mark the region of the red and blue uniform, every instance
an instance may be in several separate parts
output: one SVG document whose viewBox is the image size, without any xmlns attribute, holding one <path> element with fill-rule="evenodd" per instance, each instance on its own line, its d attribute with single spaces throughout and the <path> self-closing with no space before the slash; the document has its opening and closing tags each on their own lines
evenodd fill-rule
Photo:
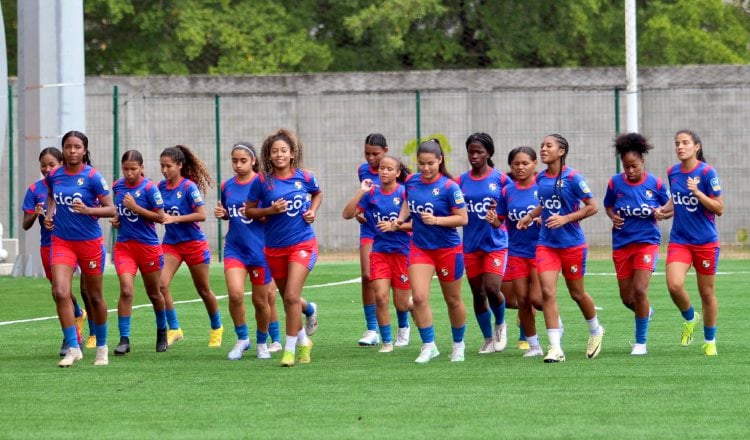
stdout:
<svg viewBox="0 0 750 440">
<path fill-rule="evenodd" d="M 155 182 L 149 179 L 141 177 L 135 185 L 129 186 L 122 177 L 113 184 L 114 200 L 119 222 L 119 227 L 113 255 L 116 269 L 118 274 L 129 273 L 135 275 L 137 268 L 143 273 L 155 272 L 163 268 L 163 253 L 154 222 L 142 217 L 125 206 L 123 202 L 126 195 L 130 194 L 137 205 L 147 210 L 156 212 L 164 207 L 162 196 Z"/>
<path fill-rule="evenodd" d="M 190 266 L 198 264 L 210 264 L 210 253 L 205 235 L 196 221 L 188 223 L 174 223 L 165 225 L 166 232 L 162 243 L 163 251 L 183 260 Z M 205 205 L 203 197 L 196 184 L 188 179 L 182 178 L 175 186 L 170 187 L 167 181 L 163 180 L 159 183 L 158 188 L 163 198 L 165 212 L 171 216 L 183 216 L 193 213 L 197 207 Z"/>
<path fill-rule="evenodd" d="M 512 182 L 503 188 L 496 209 L 498 216 L 503 217 L 507 228 L 509 245 L 508 250 L 508 263 L 504 280 L 509 281 L 522 278 L 528 278 L 532 270 L 536 268 L 535 257 L 540 228 L 538 222 L 534 221 L 525 229 L 518 229 L 517 224 L 526 214 L 534 210 L 539 203 L 537 195 L 538 188 L 534 180 L 529 186 L 523 187 L 516 182 Z"/>
<path fill-rule="evenodd" d="M 258 179 L 258 175 L 254 175 L 252 179 L 246 182 L 239 182 L 235 176 L 227 180 L 221 185 L 220 202 L 227 212 L 229 217 L 228 226 L 228 231 L 225 238 L 224 253 L 224 266 L 225 270 L 232 268 L 245 268 L 249 272 L 253 285 L 264 285 L 270 283 L 271 277 L 263 251 L 265 245 L 264 226 L 261 221 L 245 217 L 244 208 L 252 182 Z"/>
<path fill-rule="evenodd" d="M 372 169 L 368 163 L 362 163 L 358 169 L 358 177 L 360 184 L 364 179 L 369 179 L 376 185 L 380 184 L 379 174 L 377 169 Z M 375 226 L 368 223 L 360 224 L 360 245 L 367 243 L 372 243 L 377 232 Z"/>
<path fill-rule="evenodd" d="M 27 190 L 22 205 L 22 209 L 25 214 L 34 214 L 37 205 L 41 204 L 43 209 L 43 214 L 38 216 L 38 220 L 40 227 L 41 234 L 40 245 L 40 253 L 42 262 L 46 277 L 51 281 L 50 254 L 51 239 L 52 235 L 51 231 L 47 230 L 43 223 L 46 215 L 47 187 L 45 186 L 44 179 L 41 179 L 36 182 L 31 184 Z"/>
</svg>

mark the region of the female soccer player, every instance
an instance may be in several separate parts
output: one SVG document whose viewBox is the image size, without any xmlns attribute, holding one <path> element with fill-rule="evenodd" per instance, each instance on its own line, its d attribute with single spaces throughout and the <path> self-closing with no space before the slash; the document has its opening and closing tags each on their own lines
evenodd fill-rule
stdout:
<svg viewBox="0 0 750 440">
<path fill-rule="evenodd" d="M 680 311 L 685 320 L 680 342 L 683 347 L 691 344 L 695 327 L 701 316 L 693 310 L 688 293 L 685 288 L 685 276 L 691 265 L 695 266 L 699 294 L 701 298 L 704 326 L 704 343 L 702 347 L 705 355 L 710 356 L 717 355 L 715 338 L 718 307 L 714 289 L 714 280 L 720 252 L 715 216 L 723 214 L 724 206 L 720 182 L 715 169 L 707 164 L 704 159 L 702 142 L 696 133 L 690 130 L 679 130 L 675 136 L 675 152 L 680 162 L 669 168 L 668 177 L 670 184 L 671 200 L 663 210 L 657 210 L 655 218 L 659 219 L 674 215 L 667 255 L 666 268 L 667 286 L 673 301 Z"/>
<path fill-rule="evenodd" d="M 405 190 L 402 184 L 411 171 L 396 158 L 391 156 L 384 156 L 380 161 L 378 173 L 380 184 L 376 184 L 370 179 L 364 179 L 359 190 L 343 209 L 343 217 L 347 219 L 353 218 L 358 212 L 364 214 L 367 223 L 375 228 L 375 235 L 370 256 L 370 265 L 371 283 L 375 290 L 377 319 L 383 344 L 379 352 L 391 352 L 394 346 L 408 346 L 410 334 L 408 315 L 410 308 L 411 288 L 408 277 L 408 255 L 411 237 L 407 231 L 411 229 L 410 222 L 397 228 L 395 221 L 405 200 Z M 398 326 L 397 338 L 394 345 L 392 337 L 389 310 L 389 290 L 393 287 L 394 304 L 397 312 Z"/>
<path fill-rule="evenodd" d="M 440 354 L 435 344 L 432 312 L 429 303 L 430 286 L 433 275 L 437 273 L 443 295 L 447 305 L 452 329 L 453 345 L 450 361 L 463 362 L 465 347 L 464 341 L 466 310 L 461 297 L 461 279 L 464 268 L 460 237 L 456 228 L 468 224 L 467 209 L 461 189 L 446 169 L 444 153 L 437 138 L 420 143 L 417 149 L 417 162 L 420 172 L 410 176 L 405 183 L 406 191 L 406 200 L 395 223 L 400 227 L 411 214 L 413 229 L 413 237 L 410 251 L 409 274 L 413 295 L 413 315 L 419 330 L 423 345 L 415 363 L 424 364 Z"/>
<path fill-rule="evenodd" d="M 96 352 L 94 366 L 108 365 L 108 349 L 106 344 L 107 328 L 107 306 L 102 294 L 102 277 L 105 255 L 101 228 L 98 222 L 99 217 L 114 217 L 115 210 L 107 183 L 98 171 L 91 167 L 88 139 L 82 132 L 70 131 L 65 134 L 62 139 L 63 165 L 49 172 L 45 180 L 48 191 L 47 202 L 47 214 L 44 220 L 45 227 L 52 231 L 51 256 L 52 289 L 64 336 L 70 348 L 63 359 L 57 364 L 61 367 L 68 367 L 83 357 L 78 340 L 72 301 L 71 284 L 76 264 L 80 267 L 86 291 L 90 300 L 96 335 Z"/>
<path fill-rule="evenodd" d="M 631 355 L 647 355 L 647 336 L 649 323 L 650 307 L 648 297 L 648 288 L 652 273 L 655 269 L 659 253 L 660 233 L 653 212 L 667 203 L 669 199 L 666 187 L 662 180 L 646 172 L 644 166 L 644 156 L 653 148 L 641 134 L 629 133 L 618 136 L 615 140 L 614 148 L 622 163 L 623 173 L 613 176 L 609 181 L 603 204 L 613 224 L 612 235 L 613 257 L 621 299 L 624 305 L 635 312 L 635 343 L 632 348 Z"/>
<path fill-rule="evenodd" d="M 210 320 L 209 347 L 221 347 L 223 328 L 216 298 L 210 287 L 209 278 L 210 250 L 204 233 L 198 223 L 206 220 L 206 211 L 202 193 L 207 187 L 213 185 L 213 181 L 203 163 L 186 146 L 177 145 L 166 149 L 160 155 L 161 170 L 165 179 L 160 182 L 158 188 L 162 195 L 166 214 L 164 220 L 166 232 L 163 238 L 162 246 L 165 262 L 160 282 L 160 289 L 165 301 L 169 329 L 167 335 L 169 345 L 183 338 L 183 332 L 179 325 L 170 289 L 170 284 L 177 270 L 183 261 L 187 264 L 195 287 L 205 306 Z"/>
<path fill-rule="evenodd" d="M 517 226 L 522 229 L 527 228 L 536 217 L 542 214 L 542 225 L 535 256 L 543 298 L 543 309 L 550 347 L 544 362 L 548 363 L 565 362 L 565 356 L 561 346 L 561 334 L 556 294 L 558 276 L 561 270 L 565 279 L 569 294 L 578 305 L 589 327 L 589 337 L 587 347 L 587 358 L 592 359 L 599 355 L 604 331 L 597 318 L 594 301 L 585 291 L 584 280 L 587 245 L 579 222 L 597 213 L 596 201 L 584 178 L 575 170 L 565 166 L 565 159 L 569 152 L 569 145 L 566 139 L 557 133 L 545 137 L 541 145 L 541 161 L 548 166 L 546 171 L 537 175 L 538 197 L 539 205 L 521 219 Z"/>
<path fill-rule="evenodd" d="M 359 247 L 360 253 L 362 300 L 367 329 L 357 343 L 361 346 L 375 346 L 379 344 L 378 332 L 378 321 L 376 315 L 376 293 L 371 283 L 370 266 L 370 257 L 373 247 L 373 243 L 376 233 L 376 225 L 368 223 L 363 215 L 356 215 L 357 219 L 360 223 L 360 242 Z M 366 161 L 358 167 L 358 178 L 360 183 L 369 179 L 375 185 L 379 184 L 379 162 L 388 152 L 387 140 L 381 133 L 371 133 L 366 137 L 364 145 L 364 154 Z"/>
<path fill-rule="evenodd" d="M 269 300 L 275 296 L 275 286 L 272 286 L 271 275 L 263 251 L 265 241 L 263 224 L 260 220 L 245 218 L 244 207 L 252 181 L 258 178 L 259 164 L 254 146 L 248 142 L 241 142 L 234 145 L 231 152 L 232 166 L 235 176 L 222 183 L 220 201 L 214 212 L 216 218 L 228 220 L 229 225 L 224 248 L 224 270 L 229 298 L 229 307 L 238 341 L 228 355 L 229 360 L 239 360 L 251 346 L 245 312 L 244 299 L 245 281 L 249 274 L 252 285 L 252 298 L 257 326 L 256 337 L 256 350 L 258 359 L 271 359 L 268 344 L 268 332 L 270 312 Z"/>
<path fill-rule="evenodd" d="M 245 210 L 245 216 L 252 219 L 267 218 L 265 227 L 266 257 L 273 278 L 283 298 L 286 317 L 286 342 L 280 365 L 287 367 L 294 367 L 296 346 L 300 346 L 296 363 L 311 363 L 312 342 L 301 322 L 301 313 L 304 306 L 301 295 L 305 280 L 317 261 L 318 253 L 317 240 L 311 225 L 315 220 L 317 211 L 322 201 L 323 194 L 313 174 L 301 168 L 303 162 L 302 145 L 294 133 L 284 128 L 265 138 L 261 152 L 263 172 L 251 183 Z M 307 303 L 308 310 L 312 303 Z"/>
<path fill-rule="evenodd" d="M 129 150 L 124 153 L 121 160 L 122 178 L 117 180 L 113 185 L 117 214 L 111 221 L 118 231 L 113 257 L 119 280 L 120 290 L 118 305 L 118 327 L 120 334 L 120 340 L 114 351 L 115 355 L 124 355 L 131 350 L 130 333 L 135 274 L 140 270 L 146 292 L 152 304 L 156 319 L 156 352 L 163 352 L 167 351 L 167 318 L 164 299 L 159 289 L 161 271 L 164 264 L 164 257 L 154 223 L 162 223 L 165 216 L 162 197 L 155 182 L 144 177 L 143 157 L 138 150 Z"/>
<path fill-rule="evenodd" d="M 45 228 L 43 223 L 46 211 L 47 191 L 44 180 L 51 170 L 60 166 L 63 160 L 61 151 L 54 147 L 49 147 L 42 150 L 39 155 L 40 171 L 43 178 L 34 183 L 27 189 L 22 206 L 24 214 L 22 224 L 23 230 L 29 230 L 38 218 L 40 226 L 41 237 L 40 244 L 40 255 L 46 278 L 51 282 L 52 278 L 50 263 L 51 232 Z M 83 328 L 83 324 L 87 317 L 86 311 L 81 309 L 74 295 L 71 294 L 74 309 L 75 323 L 78 335 L 79 346 L 82 341 L 81 336 Z M 88 299 L 85 293 L 85 287 L 81 276 L 80 289 L 81 296 L 88 309 Z M 69 347 L 67 341 L 64 337 L 60 350 L 60 357 L 64 357 Z M 90 325 L 89 329 L 93 331 L 93 325 Z"/>
<path fill-rule="evenodd" d="M 505 299 L 501 291 L 501 287 L 506 268 L 508 248 L 508 237 L 504 223 L 494 228 L 487 220 L 487 212 L 494 208 L 503 188 L 509 181 L 508 177 L 495 169 L 491 158 L 494 153 L 494 143 L 490 135 L 485 133 L 474 133 L 466 139 L 466 149 L 471 169 L 456 179 L 465 198 L 468 216 L 468 223 L 463 230 L 463 243 L 464 265 L 473 297 L 473 307 L 484 341 L 478 353 L 483 354 L 503 351 L 507 343 L 507 330 L 505 322 Z M 494 331 L 491 319 L 494 315 L 495 320 Z"/>
</svg>

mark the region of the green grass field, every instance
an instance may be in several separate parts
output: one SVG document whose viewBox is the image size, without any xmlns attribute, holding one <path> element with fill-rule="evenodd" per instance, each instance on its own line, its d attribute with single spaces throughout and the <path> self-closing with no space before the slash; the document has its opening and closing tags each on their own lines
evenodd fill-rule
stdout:
<svg viewBox="0 0 750 440">
<path fill-rule="evenodd" d="M 111 355 L 109 367 L 93 367 L 93 350 L 85 350 L 84 360 L 65 370 L 56 366 L 61 335 L 57 319 L 0 325 L 0 438 L 443 438 L 748 438 L 747 407 L 750 401 L 750 358 L 747 348 L 747 291 L 750 281 L 748 261 L 722 261 L 716 285 L 719 302 L 718 358 L 706 358 L 701 352 L 702 332 L 688 349 L 678 345 L 682 319 L 668 297 L 662 272 L 653 276 L 650 298 L 656 311 L 649 333 L 649 355 L 642 357 L 629 356 L 633 332 L 633 314 L 619 303 L 611 261 L 589 261 L 586 287 L 602 310 L 598 316 L 607 330 L 601 356 L 593 361 L 585 358 L 587 328 L 577 308 L 564 291 L 559 292 L 560 310 L 566 325 L 564 344 L 567 363 L 546 365 L 539 359 L 524 359 L 511 342 L 504 353 L 477 355 L 482 339 L 472 311 L 467 314 L 467 361 L 459 364 L 449 363 L 450 331 L 444 302 L 434 286 L 432 298 L 440 357 L 423 366 L 414 364 L 421 343 L 413 330 L 411 346 L 386 354 L 355 345 L 364 328 L 358 283 L 309 288 L 304 295 L 319 304 L 320 329 L 314 337 L 313 363 L 288 369 L 279 367 L 280 352 L 270 361 L 260 361 L 251 353 L 238 363 L 225 359 L 235 340 L 225 298 L 219 300 L 226 330 L 222 349 L 207 349 L 208 319 L 201 301 L 176 305 L 186 338 L 161 355 L 154 352 L 154 315 L 149 307 L 133 311 L 132 353 L 122 358 Z M 46 280 L 1 278 L 0 323 L 56 315 Z M 308 280 L 310 287 L 358 278 L 358 263 L 319 263 Z M 197 300 L 186 270 L 179 271 L 172 290 L 176 300 Z M 117 284 L 113 271 L 105 275 L 105 293 L 110 310 L 116 306 Z M 212 266 L 212 285 L 218 296 L 226 292 L 220 265 Z M 109 313 L 109 349 L 118 341 L 116 313 Z M 694 275 L 688 275 L 689 291 L 699 311 Z M 136 292 L 136 305 L 148 302 L 141 288 Z M 466 285 L 463 298 L 470 308 L 470 293 Z M 517 327 L 510 326 L 511 341 L 517 337 Z M 252 318 L 252 305 L 247 297 L 248 318 Z M 515 321 L 515 311 L 508 311 L 509 323 Z"/>
</svg>

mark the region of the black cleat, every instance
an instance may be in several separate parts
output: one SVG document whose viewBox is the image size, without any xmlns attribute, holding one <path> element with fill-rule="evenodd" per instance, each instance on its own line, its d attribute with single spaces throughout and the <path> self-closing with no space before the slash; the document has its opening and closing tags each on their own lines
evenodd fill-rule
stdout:
<svg viewBox="0 0 750 440">
<path fill-rule="evenodd" d="M 166 352 L 168 347 L 167 336 L 167 328 L 163 329 L 157 329 L 156 352 Z"/>
<path fill-rule="evenodd" d="M 117 346 L 114 350 L 114 354 L 118 356 L 120 356 L 125 355 L 125 354 L 130 352 L 131 348 L 130 346 L 130 342 L 128 337 L 121 337 L 119 342 Z"/>
<path fill-rule="evenodd" d="M 63 337 L 62 343 L 60 349 L 59 356 L 61 357 L 65 357 L 68 351 L 69 347 L 69 345 L 65 339 Z"/>
</svg>

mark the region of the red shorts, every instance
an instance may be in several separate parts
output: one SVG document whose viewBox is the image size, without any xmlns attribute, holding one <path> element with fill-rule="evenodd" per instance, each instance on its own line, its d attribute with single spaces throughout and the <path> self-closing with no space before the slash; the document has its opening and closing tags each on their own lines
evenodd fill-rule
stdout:
<svg viewBox="0 0 750 440">
<path fill-rule="evenodd" d="M 641 270 L 654 272 L 657 264 L 659 252 L 659 245 L 646 243 L 632 243 L 622 248 L 614 250 L 612 255 L 618 280 L 633 278 L 634 270 Z"/>
<path fill-rule="evenodd" d="M 501 277 L 505 274 L 507 262 L 507 257 L 508 251 L 506 249 L 489 252 L 480 251 L 468 253 L 464 253 L 464 266 L 466 270 L 467 278 L 474 278 L 486 274 L 495 274 Z"/>
<path fill-rule="evenodd" d="M 192 266 L 200 264 L 210 264 L 211 257 L 207 241 L 203 240 L 194 240 L 173 244 L 162 243 L 161 247 L 165 255 L 169 254 L 177 258 L 180 262 L 185 261 L 188 266 Z"/>
<path fill-rule="evenodd" d="M 374 239 L 373 238 L 369 238 L 363 237 L 364 238 L 360 238 L 360 248 L 365 246 L 368 245 L 371 247 L 373 245 L 374 241 Z"/>
<path fill-rule="evenodd" d="M 402 290 L 410 290 L 411 288 L 408 276 L 408 256 L 403 254 L 372 252 L 370 255 L 370 280 L 373 281 L 379 279 L 390 279 L 392 287 Z"/>
<path fill-rule="evenodd" d="M 542 245 L 538 245 L 536 249 L 536 260 L 537 268 L 539 273 L 550 271 L 561 271 L 565 279 L 579 279 L 584 277 L 587 252 L 587 246 L 585 245 L 567 248 L 553 248 Z"/>
<path fill-rule="evenodd" d="M 51 246 L 41 246 L 40 249 L 40 254 L 42 263 L 46 278 L 51 282 L 52 281 L 51 268 L 50 260 L 51 256 Z"/>
<path fill-rule="evenodd" d="M 455 281 L 462 278 L 464 270 L 464 262 L 463 258 L 462 245 L 451 248 L 443 248 L 431 250 L 421 249 L 415 246 L 412 241 L 410 249 L 409 265 L 420 264 L 426 264 L 435 267 L 438 278 L 442 281 Z"/>
<path fill-rule="evenodd" d="M 250 276 L 252 285 L 257 286 L 263 286 L 269 284 L 271 281 L 271 272 L 267 265 L 259 266 L 246 265 L 244 262 L 238 259 L 229 257 L 230 258 L 224 258 L 224 272 L 230 269 L 239 268 L 244 269 Z"/>
<path fill-rule="evenodd" d="M 533 258 L 526 258 L 518 256 L 509 256 L 506 270 L 503 281 L 511 281 L 517 279 L 530 278 L 532 271 L 536 269 L 536 260 Z"/>
<path fill-rule="evenodd" d="M 714 275 L 717 271 L 720 252 L 720 249 L 717 243 L 712 243 L 704 245 L 696 245 L 669 243 L 668 248 L 666 264 L 668 265 L 672 262 L 680 262 L 693 265 L 697 273 L 708 275 Z"/>
<path fill-rule="evenodd" d="M 288 265 L 291 263 L 297 263 L 305 266 L 308 270 L 312 270 L 317 260 L 318 254 L 318 246 L 317 241 L 314 237 L 313 239 L 306 241 L 284 248 L 265 248 L 264 250 L 269 268 L 274 279 L 285 279 L 288 275 Z"/>
<path fill-rule="evenodd" d="M 51 266 L 58 265 L 66 265 L 75 268 L 77 263 L 80 268 L 82 273 L 89 275 L 100 275 L 104 272 L 105 256 L 106 252 L 104 247 L 102 237 L 90 240 L 70 241 L 53 236 L 51 247 Z"/>
<path fill-rule="evenodd" d="M 113 256 L 116 271 L 118 275 L 127 274 L 135 275 L 138 269 L 144 274 L 156 272 L 162 269 L 164 264 L 164 258 L 161 245 L 153 245 L 143 244 L 133 240 L 122 242 L 116 242 L 114 247 Z"/>
</svg>

